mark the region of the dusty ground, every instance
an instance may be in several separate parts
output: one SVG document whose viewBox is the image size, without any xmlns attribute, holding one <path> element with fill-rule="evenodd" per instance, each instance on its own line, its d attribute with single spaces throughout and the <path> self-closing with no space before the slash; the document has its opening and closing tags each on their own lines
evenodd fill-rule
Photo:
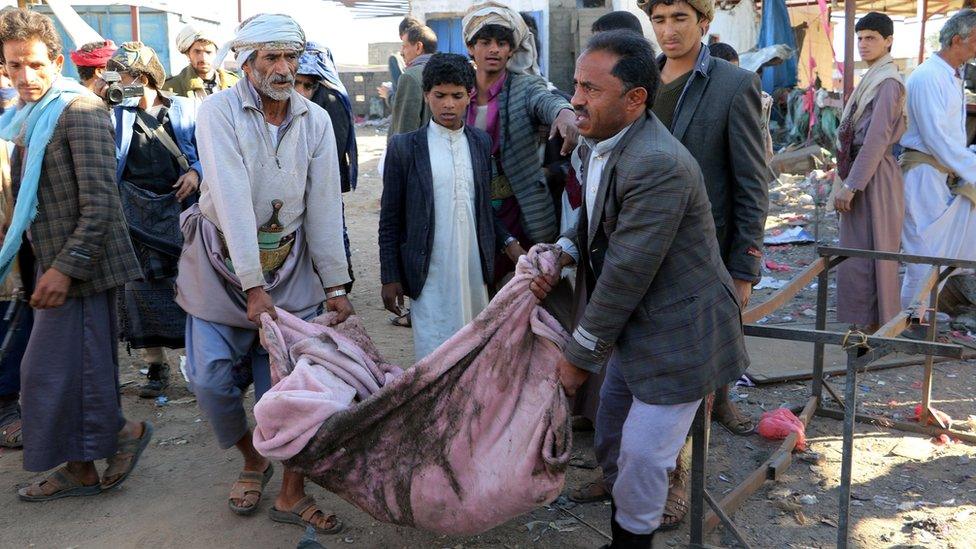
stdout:
<svg viewBox="0 0 976 549">
<path fill-rule="evenodd" d="M 169 403 L 162 406 L 136 398 L 138 360 L 126 357 L 122 372 L 125 411 L 130 418 L 151 420 L 157 428 L 156 438 L 130 480 L 120 489 L 92 498 L 62 500 L 45 504 L 19 503 L 13 490 L 34 478 L 21 470 L 20 452 L 0 452 L 0 541 L 0 547 L 294 547 L 303 534 L 297 527 L 274 524 L 265 516 L 270 501 L 263 502 L 257 516 L 239 518 L 226 509 L 226 496 L 241 464 L 233 452 L 218 449 L 191 396 L 176 373 Z M 857 426 L 852 541 L 857 547 L 973 547 L 976 527 L 976 448 L 966 444 L 934 445 L 928 439 L 867 426 Z M 782 483 L 767 482 L 733 517 L 754 547 L 830 547 L 834 545 L 840 458 L 840 422 L 817 418 L 807 432 L 810 454 L 796 460 Z M 320 539 L 328 547 L 564 547 L 595 548 L 605 542 L 601 535 L 554 507 L 543 508 L 473 538 L 455 539 L 378 523 L 318 487 L 309 488 L 323 506 L 338 513 L 348 527 L 341 535 Z M 410 330 L 390 327 L 380 301 L 375 239 L 380 185 L 374 168 L 385 139 L 369 128 L 360 129 L 362 172 L 359 191 L 346 197 L 357 278 L 352 300 L 381 350 L 398 363 L 412 363 Z M 759 465 L 779 444 L 753 436 L 736 439 L 717 426 L 713 431 L 708 486 L 719 498 Z M 867 374 L 858 379 L 860 401 L 865 409 L 906 419 L 919 399 L 920 370 L 908 368 Z M 975 413 L 973 363 L 959 362 L 936 365 L 936 406 L 960 421 Z M 809 390 L 805 382 L 755 388 L 740 388 L 734 393 L 747 411 L 757 417 L 763 410 L 804 401 Z M 801 189 L 792 184 L 781 190 L 770 229 L 796 214 L 814 217 Z M 609 507 L 600 503 L 568 507 L 570 512 L 602 531 L 609 531 Z M 769 257 L 798 269 L 814 258 L 812 245 L 773 250 Z M 816 294 L 809 290 L 769 322 L 798 322 Z M 578 463 L 592 462 L 590 433 L 578 433 L 575 441 Z M 687 527 L 658 537 L 656 548 L 687 544 Z M 566 488 L 577 487 L 593 475 L 593 470 L 571 467 Z M 732 539 L 720 529 L 709 540 L 716 545 L 732 546 Z M 914 451 L 918 460 L 891 454 L 900 444 Z M 834 223 L 826 218 L 823 233 L 826 243 L 835 235 Z M 800 513 L 781 510 L 802 497 L 805 502 Z M 268 488 L 271 495 L 277 490 L 279 475 Z M 774 273 L 775 277 L 790 278 L 790 272 Z M 965 425 L 976 430 L 976 417 Z"/>
</svg>

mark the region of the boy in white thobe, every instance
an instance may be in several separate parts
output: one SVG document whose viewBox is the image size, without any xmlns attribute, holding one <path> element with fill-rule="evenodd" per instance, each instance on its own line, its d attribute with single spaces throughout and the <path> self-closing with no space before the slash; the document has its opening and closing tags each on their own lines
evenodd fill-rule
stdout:
<svg viewBox="0 0 976 549">
<path fill-rule="evenodd" d="M 394 136 L 389 143 L 385 163 L 379 234 L 382 292 L 385 308 L 400 316 L 404 295 L 410 296 L 416 360 L 422 360 L 474 318 L 488 304 L 488 289 L 495 250 L 502 247 L 513 261 L 524 252 L 496 219 L 490 201 L 490 139 L 484 131 L 464 126 L 463 117 L 474 82 L 473 69 L 464 57 L 454 54 L 435 54 L 424 69 L 423 82 L 425 98 L 433 114 L 430 123 L 415 131 Z"/>
</svg>

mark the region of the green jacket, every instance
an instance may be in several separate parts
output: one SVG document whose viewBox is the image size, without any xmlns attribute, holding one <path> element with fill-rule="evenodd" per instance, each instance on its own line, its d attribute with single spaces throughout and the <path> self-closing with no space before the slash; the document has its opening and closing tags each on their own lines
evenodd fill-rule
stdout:
<svg viewBox="0 0 976 549">
<path fill-rule="evenodd" d="M 188 66 L 179 73 L 167 79 L 164 84 L 163 90 L 172 92 L 175 95 L 184 97 L 195 98 L 202 100 L 206 98 L 206 93 L 202 81 L 191 66 Z M 222 90 L 230 88 L 241 79 L 235 74 L 221 69 L 217 69 L 218 89 Z"/>
<path fill-rule="evenodd" d="M 391 122 L 388 133 L 388 139 L 394 135 L 411 132 L 418 129 L 430 120 L 431 114 L 424 97 L 422 81 L 423 77 L 423 71 L 426 61 L 409 67 L 401 74 L 397 87 L 392 109 Z"/>
</svg>

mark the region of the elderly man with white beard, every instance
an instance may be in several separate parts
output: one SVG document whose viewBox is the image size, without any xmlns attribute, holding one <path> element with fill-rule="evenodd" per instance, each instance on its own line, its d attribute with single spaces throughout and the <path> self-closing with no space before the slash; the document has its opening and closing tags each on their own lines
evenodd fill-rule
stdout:
<svg viewBox="0 0 976 549">
<path fill-rule="evenodd" d="M 228 51 L 234 51 L 246 77 L 233 87 L 210 96 L 200 107 L 196 134 L 203 172 L 199 205 L 183 214 L 182 226 L 185 239 L 177 282 L 178 303 L 186 310 L 186 373 L 192 389 L 222 448 L 237 447 L 244 460 L 243 470 L 231 490 L 227 504 L 236 514 L 249 515 L 256 510 L 273 471 L 271 462 L 255 451 L 242 400 L 247 384 L 241 377 L 253 377 L 256 401 L 270 388 L 269 360 L 259 341 L 258 324 L 263 313 L 276 317 L 276 307 L 306 319 L 319 314 L 322 302 L 343 321 L 354 312 L 343 287 L 350 280 L 343 243 L 340 180 L 335 139 L 329 115 L 296 92 L 293 85 L 306 38 L 300 26 L 290 16 L 261 14 L 242 23 L 233 39 L 218 53 L 217 66 Z M 281 489 L 269 512 L 271 520 L 312 527 L 320 533 L 337 533 L 342 523 L 333 515 L 319 510 L 313 498 L 304 494 L 304 476 L 285 469 Z M 238 376 L 241 364 L 250 366 L 250 376 Z"/>
</svg>

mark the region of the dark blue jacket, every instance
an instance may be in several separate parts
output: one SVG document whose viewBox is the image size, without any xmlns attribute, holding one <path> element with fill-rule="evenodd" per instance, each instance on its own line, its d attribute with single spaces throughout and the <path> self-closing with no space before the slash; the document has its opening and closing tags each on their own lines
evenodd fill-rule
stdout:
<svg viewBox="0 0 976 549">
<path fill-rule="evenodd" d="M 384 169 L 379 228 L 379 247 L 382 284 L 401 282 L 405 294 L 412 298 L 420 296 L 427 276 L 434 233 L 433 178 L 430 163 L 427 133 L 427 124 L 415 131 L 393 136 L 388 143 Z M 475 189 L 476 228 L 484 280 L 490 287 L 493 270 L 493 258 L 509 235 L 495 215 L 490 200 L 491 167 L 490 162 L 491 140 L 486 132 L 467 126 L 465 132 L 469 145 Z"/>
</svg>

